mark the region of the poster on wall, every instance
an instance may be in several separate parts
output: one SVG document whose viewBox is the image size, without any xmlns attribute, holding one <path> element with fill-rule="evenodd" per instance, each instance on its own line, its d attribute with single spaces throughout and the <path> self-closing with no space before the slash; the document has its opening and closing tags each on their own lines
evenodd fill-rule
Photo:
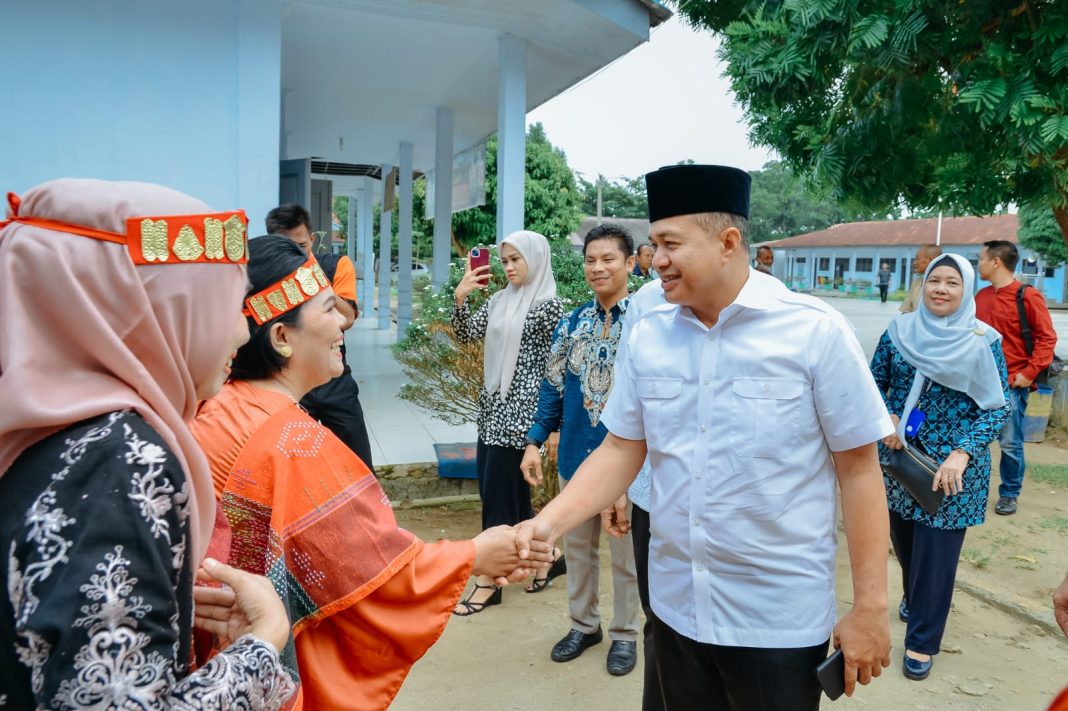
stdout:
<svg viewBox="0 0 1068 711">
<path fill-rule="evenodd" d="M 484 205 L 486 201 L 485 170 L 486 145 L 484 141 L 455 155 L 453 161 L 452 213 L 478 206 Z M 435 181 L 434 170 L 425 173 L 426 182 L 425 218 L 430 219 L 434 218 L 435 202 Z"/>
</svg>

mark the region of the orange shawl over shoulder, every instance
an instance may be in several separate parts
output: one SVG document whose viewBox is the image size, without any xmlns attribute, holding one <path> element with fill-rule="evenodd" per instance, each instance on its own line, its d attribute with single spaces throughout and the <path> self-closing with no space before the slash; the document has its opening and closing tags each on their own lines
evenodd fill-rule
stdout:
<svg viewBox="0 0 1068 711">
<path fill-rule="evenodd" d="M 397 526 L 389 501 L 369 469 L 338 439 L 285 396 L 241 382 L 232 382 L 216 397 L 202 405 L 192 429 L 209 458 L 217 497 L 232 531 L 230 565 L 270 577 L 288 608 L 293 628 L 302 695 L 295 704 L 312 709 L 387 709 L 412 665 L 440 636 L 471 572 L 475 551 L 471 541 L 426 544 Z"/>
</svg>

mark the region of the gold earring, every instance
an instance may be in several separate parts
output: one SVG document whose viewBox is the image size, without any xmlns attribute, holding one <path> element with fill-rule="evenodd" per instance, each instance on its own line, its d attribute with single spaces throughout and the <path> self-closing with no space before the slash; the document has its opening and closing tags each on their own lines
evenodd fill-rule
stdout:
<svg viewBox="0 0 1068 711">
<path fill-rule="evenodd" d="M 277 351 L 280 356 L 289 359 L 292 355 L 292 350 L 291 346 L 287 345 L 283 345 L 278 347 Z"/>
</svg>

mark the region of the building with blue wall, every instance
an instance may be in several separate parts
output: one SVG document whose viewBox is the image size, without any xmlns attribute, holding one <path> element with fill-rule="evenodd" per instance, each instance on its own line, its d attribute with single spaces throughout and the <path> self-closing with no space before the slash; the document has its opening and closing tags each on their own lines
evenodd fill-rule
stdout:
<svg viewBox="0 0 1068 711">
<path fill-rule="evenodd" d="M 648 40 L 650 30 L 672 14 L 659 0 L 148 0 L 8 0 L 0 4 L 0 64 L 5 70 L 4 113 L 0 122 L 1 190 L 19 192 L 60 176 L 158 182 L 203 199 L 216 209 L 245 208 L 253 235 L 261 233 L 267 212 L 280 202 L 302 202 L 313 212 L 313 230 L 330 231 L 331 196 L 350 196 L 348 254 L 356 256 L 364 315 L 373 318 L 375 278 L 371 213 L 374 203 L 398 210 L 398 252 L 391 255 L 392 234 L 381 240 L 378 302 L 389 303 L 390 263 L 398 262 L 397 323 L 402 329 L 411 313 L 412 180 L 432 169 L 435 175 L 434 280 L 442 284 L 448 272 L 454 157 L 498 134 L 498 237 L 523 227 L 526 113 Z M 391 327 L 388 308 L 377 317 L 382 328 Z"/>
<path fill-rule="evenodd" d="M 844 223 L 822 230 L 762 244 L 771 247 L 775 254 L 774 273 L 795 289 L 825 288 L 861 292 L 872 289 L 881 263 L 887 263 L 892 273 L 890 291 L 907 290 L 916 276 L 912 271 L 912 262 L 919 247 L 938 243 L 945 252 L 957 253 L 967 258 L 976 266 L 983 242 L 994 240 L 1006 240 L 1017 243 L 1017 215 L 995 215 L 984 217 L 958 217 L 942 219 L 940 228 L 938 218 Z M 1050 302 L 1065 302 L 1066 267 L 1047 268 L 1036 253 L 1022 247 L 1018 278 L 1041 289 Z M 986 281 L 977 280 L 977 289 L 988 285 Z"/>
</svg>

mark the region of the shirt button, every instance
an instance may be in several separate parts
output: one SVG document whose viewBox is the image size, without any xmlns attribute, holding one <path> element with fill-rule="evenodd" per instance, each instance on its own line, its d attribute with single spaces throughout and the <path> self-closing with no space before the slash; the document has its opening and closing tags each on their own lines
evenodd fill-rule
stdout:
<svg viewBox="0 0 1068 711">
<path fill-rule="evenodd" d="M 696 567 L 697 572 L 699 572 L 703 573 L 705 569 L 705 568 L 702 564 L 698 564 Z"/>
<path fill-rule="evenodd" d="M 763 386 L 763 390 L 764 392 L 768 392 L 770 390 L 770 386 L 768 384 L 764 384 Z"/>
<path fill-rule="evenodd" d="M 702 425 L 699 428 L 701 432 L 706 432 L 707 429 L 706 426 Z"/>
<path fill-rule="evenodd" d="M 693 524 L 695 528 L 700 527 L 701 523 L 701 519 L 699 518 L 695 518 L 693 522 Z"/>
<path fill-rule="evenodd" d="M 701 471 L 697 471 L 695 474 L 695 478 L 700 480 L 703 476 L 703 472 Z"/>
<path fill-rule="evenodd" d="M 710 378 L 706 377 L 703 381 L 703 384 L 707 386 L 708 385 L 710 384 Z"/>
</svg>

